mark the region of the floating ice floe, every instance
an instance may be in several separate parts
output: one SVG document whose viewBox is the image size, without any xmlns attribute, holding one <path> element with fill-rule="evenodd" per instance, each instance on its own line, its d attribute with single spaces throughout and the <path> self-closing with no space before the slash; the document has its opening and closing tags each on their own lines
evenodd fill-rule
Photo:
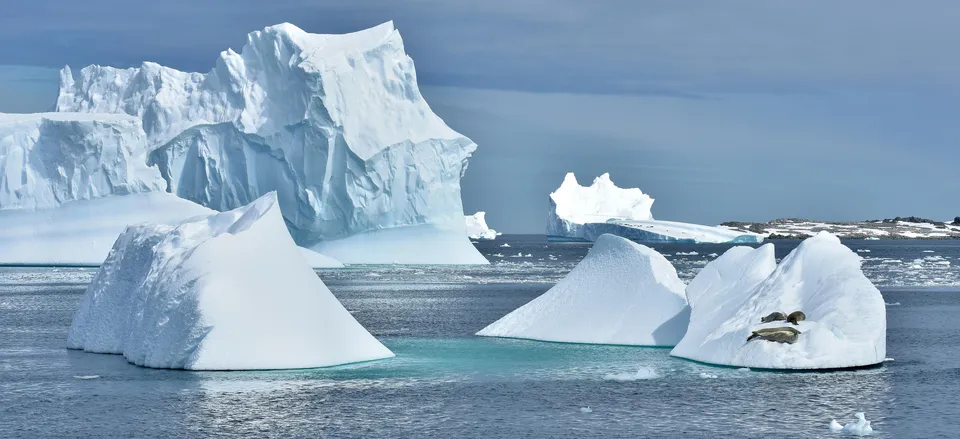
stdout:
<svg viewBox="0 0 960 439">
<path fill-rule="evenodd" d="M 477 335 L 563 342 L 653 346 L 673 346 L 681 339 L 687 326 L 689 312 L 684 295 L 684 286 L 670 262 L 659 253 L 647 247 L 613 235 L 602 235 L 587 254 L 573 270 L 550 290 L 478 332 Z"/>
<path fill-rule="evenodd" d="M 641 367 L 635 372 L 609 374 L 605 375 L 603 379 L 607 381 L 629 382 L 631 381 L 655 379 L 661 377 L 655 369 L 647 367 Z"/>
<path fill-rule="evenodd" d="M 776 267 L 771 243 L 756 249 L 735 247 L 707 265 L 687 287 L 687 295 L 691 308 L 690 325 L 682 341 L 672 350 L 672 355 L 712 364 L 773 369 L 823 369 L 857 367 L 881 363 L 885 357 L 886 318 L 884 301 L 879 291 L 863 274 L 860 268 L 861 259 L 831 234 L 822 232 L 803 242 Z M 761 339 L 747 340 L 755 330 L 786 327 L 799 332 L 795 342 L 774 342 Z M 784 321 L 760 322 L 762 318 L 774 312 L 790 313 L 801 310 L 807 318 L 793 325 Z"/>
<path fill-rule="evenodd" d="M 145 224 L 130 226 L 119 237 L 85 293 L 66 339 L 68 348 L 100 353 L 122 354 L 129 362 L 148 367 L 199 370 L 275 369 L 321 367 L 385 358 L 393 355 L 349 314 L 313 271 L 287 231 L 275 193 L 269 193 L 246 206 L 227 212 L 193 218 L 177 225 Z"/>
<path fill-rule="evenodd" d="M 830 431 L 839 432 L 862 436 L 871 435 L 873 432 L 870 421 L 866 420 L 864 413 L 860 412 L 856 414 L 857 421 L 842 425 L 834 419 L 830 423 Z"/>
</svg>

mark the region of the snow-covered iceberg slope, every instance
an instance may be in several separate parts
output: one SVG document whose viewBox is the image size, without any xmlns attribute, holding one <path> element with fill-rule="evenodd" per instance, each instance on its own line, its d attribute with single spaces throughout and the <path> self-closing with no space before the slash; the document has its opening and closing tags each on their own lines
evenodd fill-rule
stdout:
<svg viewBox="0 0 960 439">
<path fill-rule="evenodd" d="M 122 354 L 129 362 L 149 367 L 200 370 L 234 370 L 320 367 L 392 357 L 392 353 L 371 335 L 342 306 L 312 270 L 286 230 L 275 193 L 268 193 L 249 205 L 231 211 L 195 218 L 177 225 L 143 224 L 132 226 L 122 233 L 85 294 L 75 315 L 67 340 L 68 348 L 101 353 Z"/>
<path fill-rule="evenodd" d="M 755 250 L 737 246 L 707 265 L 686 289 L 692 310 L 688 332 L 673 351 L 673 355 L 707 363 L 743 367 L 779 369 L 826 369 L 865 366 L 881 363 L 885 357 L 886 318 L 884 301 L 880 293 L 861 271 L 861 259 L 831 234 L 823 232 L 803 242 L 774 269 L 773 247 L 769 244 Z M 796 343 L 779 343 L 756 339 L 746 340 L 756 329 L 790 326 L 800 331 Z M 788 313 L 802 311 L 807 317 L 796 326 L 784 321 L 761 323 L 761 319 L 774 312 Z"/>
<path fill-rule="evenodd" d="M 760 243 L 763 238 L 759 235 L 741 232 L 725 228 L 677 222 L 653 220 L 651 209 L 654 199 L 636 188 L 619 188 L 611 180 L 608 173 L 596 178 L 590 186 L 581 186 L 573 173 L 567 173 L 560 187 L 550 195 L 550 210 L 548 215 L 547 234 L 549 240 L 564 240 L 593 241 L 603 234 L 615 234 L 638 242 L 733 243 Z"/>
<path fill-rule="evenodd" d="M 481 211 L 471 215 L 465 215 L 465 221 L 467 234 L 470 239 L 494 240 L 500 233 L 488 226 L 485 220 L 485 212 Z"/>
<path fill-rule="evenodd" d="M 477 335 L 528 339 L 561 342 L 654 346 L 673 346 L 682 338 L 688 324 L 689 312 L 684 294 L 685 286 L 668 260 L 654 250 L 614 235 L 604 235 L 599 237 L 587 256 L 564 278 L 545 293 L 478 332 Z"/>
<path fill-rule="evenodd" d="M 277 191 L 281 209 L 294 240 L 304 247 L 329 248 L 338 259 L 354 263 L 373 262 L 370 258 L 395 262 L 459 264 L 488 263 L 466 238 L 460 194 L 460 179 L 477 144 L 448 127 L 429 107 L 418 89 L 413 61 L 406 55 L 401 37 L 390 22 L 369 29 L 345 35 L 310 34 L 290 24 L 280 24 L 250 33 L 242 51 L 224 50 L 209 73 L 186 73 L 152 63 L 129 69 L 94 66 L 85 67 L 76 75 L 68 68 L 63 69 L 56 111 L 124 113 L 141 119 L 149 147 L 149 163 L 158 166 L 169 192 L 219 211 L 239 207 L 270 191 Z M 425 247 L 439 248 L 435 254 L 419 250 Z M 411 235 L 423 240 L 411 248 Z M 393 243 L 383 238 L 395 236 L 404 238 Z M 373 233 L 376 237 L 367 240 L 361 236 Z"/>
</svg>

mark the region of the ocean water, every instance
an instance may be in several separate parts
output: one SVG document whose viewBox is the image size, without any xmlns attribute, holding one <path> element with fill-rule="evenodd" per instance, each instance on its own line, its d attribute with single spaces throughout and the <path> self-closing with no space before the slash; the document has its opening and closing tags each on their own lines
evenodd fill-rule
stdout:
<svg viewBox="0 0 960 439">
<path fill-rule="evenodd" d="M 712 367 L 670 357 L 668 349 L 561 344 L 473 337 L 472 333 L 547 290 L 585 255 L 589 245 L 545 243 L 540 236 L 512 236 L 476 245 L 494 263 L 484 267 L 359 267 L 318 273 L 356 318 L 398 355 L 393 359 L 332 368 L 285 371 L 195 372 L 145 369 L 131 365 L 118 356 L 69 351 L 63 348 L 72 315 L 95 269 L 0 268 L 0 437 L 488 437 L 821 438 L 844 437 L 828 430 L 830 419 L 851 423 L 857 411 L 865 412 L 878 437 L 956 438 L 960 431 L 960 241 L 852 241 L 846 244 L 864 256 L 864 272 L 880 287 L 888 306 L 888 362 L 877 368 L 831 373 L 779 373 Z M 671 259 L 686 280 L 727 246 L 664 245 L 656 248 Z M 785 256 L 797 243 L 776 241 L 778 258 Z"/>
</svg>

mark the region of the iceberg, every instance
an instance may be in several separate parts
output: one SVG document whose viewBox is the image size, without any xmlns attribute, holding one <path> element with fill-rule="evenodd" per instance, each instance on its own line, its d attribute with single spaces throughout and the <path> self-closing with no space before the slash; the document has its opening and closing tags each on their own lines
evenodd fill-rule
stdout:
<svg viewBox="0 0 960 439">
<path fill-rule="evenodd" d="M 479 331 L 476 335 L 560 342 L 648 346 L 674 346 L 681 340 L 688 325 L 689 311 L 684 294 L 685 285 L 678 277 L 674 266 L 661 254 L 647 247 L 614 235 L 602 235 L 597 240 L 585 258 L 565 277 L 547 292 Z"/>
<path fill-rule="evenodd" d="M 821 232 L 802 243 L 775 267 L 772 243 L 756 249 L 734 247 L 707 265 L 691 282 L 685 291 L 691 308 L 689 326 L 684 337 L 670 354 L 710 364 L 767 369 L 834 369 L 875 365 L 884 361 L 886 348 L 886 309 L 881 293 L 860 271 L 861 258 L 828 232 Z M 759 340 L 746 341 L 754 330 L 786 326 L 800 331 L 795 343 L 781 343 Z M 801 310 L 806 317 L 795 325 L 781 320 L 761 324 L 761 319 L 775 312 L 790 313 Z"/>
<path fill-rule="evenodd" d="M 101 265 L 115 241 L 128 225 L 146 222 L 174 225 L 193 216 L 212 214 L 212 210 L 163 191 L 165 183 L 159 171 L 146 165 L 146 139 L 139 119 L 128 115 L 85 113 L 41 113 L 37 114 L 0 114 L 0 265 Z M 341 267 L 340 263 L 326 256 L 304 249 L 304 254 L 315 267 Z"/>
<path fill-rule="evenodd" d="M 590 186 L 581 186 L 573 173 L 567 173 L 561 186 L 550 195 L 550 210 L 548 215 L 547 234 L 550 241 L 593 241 L 603 234 L 615 234 L 638 242 L 655 243 L 669 242 L 690 243 L 758 243 L 763 241 L 763 236 L 721 227 L 717 227 L 670 221 L 654 220 L 651 211 L 654 199 L 637 188 L 619 188 L 611 180 L 608 173 L 596 178 Z"/>
<path fill-rule="evenodd" d="M 866 419 L 864 413 L 859 412 L 855 415 L 858 421 L 842 425 L 834 419 L 831 421 L 829 426 L 831 431 L 836 432 L 848 433 L 849 434 L 861 436 L 871 435 L 873 432 L 871 422 Z"/>
<path fill-rule="evenodd" d="M 481 240 L 493 240 L 500 235 L 496 230 L 489 228 L 485 220 L 485 212 L 481 211 L 471 215 L 465 215 L 465 221 L 467 234 L 470 239 Z"/>
<path fill-rule="evenodd" d="M 488 264 L 466 237 L 459 183 L 477 144 L 448 127 L 429 107 L 418 89 L 413 61 L 405 52 L 401 37 L 390 21 L 370 29 L 343 35 L 310 34 L 286 22 L 250 33 L 241 51 L 224 50 L 209 73 L 189 73 L 147 62 L 137 68 L 85 67 L 76 74 L 68 67 L 62 70 L 56 111 L 125 114 L 140 120 L 146 137 L 147 164 L 159 169 L 165 191 L 220 212 L 240 207 L 271 191 L 276 191 L 283 216 L 296 243 L 349 263 L 381 263 Z M 436 252 L 419 251 L 427 246 Z"/>
<path fill-rule="evenodd" d="M 121 234 L 84 295 L 67 337 L 67 348 L 99 353 L 122 354 L 129 362 L 146 367 L 197 370 L 237 370 L 323 367 L 386 358 L 394 356 L 350 315 L 312 270 L 286 229 L 276 194 L 268 193 L 244 208 L 193 218 L 174 226 L 144 223 L 130 226 Z"/>
</svg>

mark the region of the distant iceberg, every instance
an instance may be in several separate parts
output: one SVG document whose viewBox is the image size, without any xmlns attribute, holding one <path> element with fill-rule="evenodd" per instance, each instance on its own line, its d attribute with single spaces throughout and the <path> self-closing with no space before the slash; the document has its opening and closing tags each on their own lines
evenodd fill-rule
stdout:
<svg viewBox="0 0 960 439">
<path fill-rule="evenodd" d="M 826 232 L 805 240 L 776 266 L 772 243 L 756 249 L 734 247 L 704 267 L 685 290 L 692 310 L 689 327 L 683 339 L 672 351 L 672 355 L 707 363 L 730 366 L 773 369 L 830 369 L 874 365 L 884 361 L 886 350 L 886 313 L 883 296 L 861 271 L 861 258 L 841 243 L 838 238 Z M 754 330 L 787 326 L 800 332 L 794 343 L 783 343 L 756 339 L 748 341 Z M 804 313 L 806 318 L 795 325 L 782 320 L 761 323 L 761 319 L 775 312 L 789 314 L 797 311 Z"/>
<path fill-rule="evenodd" d="M 481 240 L 493 240 L 500 235 L 496 230 L 489 228 L 485 220 L 485 212 L 481 211 L 471 215 L 465 215 L 465 221 L 467 234 L 470 239 Z"/>
<path fill-rule="evenodd" d="M 129 362 L 147 367 L 198 370 L 242 370 L 322 367 L 385 358 L 394 356 L 350 315 L 312 270 L 286 229 L 275 193 L 268 193 L 249 205 L 231 211 L 198 217 L 176 225 L 142 224 L 131 226 L 122 233 L 89 287 L 75 315 L 67 340 L 68 348 L 100 353 L 122 354 Z"/>
<path fill-rule="evenodd" d="M 61 73 L 57 112 L 129 114 L 143 125 L 146 163 L 159 169 L 161 187 L 178 196 L 221 212 L 247 204 L 268 192 L 276 191 L 283 216 L 296 242 L 348 263 L 378 263 L 487 264 L 486 260 L 470 243 L 465 233 L 459 183 L 477 144 L 448 127 L 429 107 L 418 89 L 413 61 L 405 52 L 401 36 L 389 22 L 362 31 L 341 35 L 310 34 L 287 22 L 250 33 L 240 53 L 229 49 L 221 53 L 209 73 L 189 73 L 147 62 L 136 68 L 89 66 L 75 73 L 68 66 Z"/>
<path fill-rule="evenodd" d="M 481 330 L 476 335 L 563 342 L 650 346 L 674 346 L 683 336 L 688 324 L 689 310 L 684 294 L 685 286 L 668 260 L 655 250 L 614 235 L 601 235 L 585 258 L 565 277 L 547 292 Z"/>
<path fill-rule="evenodd" d="M 608 173 L 596 178 L 590 186 L 581 186 L 573 173 L 567 173 L 560 187 L 550 195 L 550 208 L 547 227 L 548 240 L 592 241 L 604 234 L 613 234 L 639 242 L 653 243 L 668 242 L 697 243 L 762 243 L 763 236 L 741 232 L 725 228 L 677 222 L 654 220 L 651 211 L 654 199 L 636 188 L 619 188 L 611 180 Z"/>
</svg>

